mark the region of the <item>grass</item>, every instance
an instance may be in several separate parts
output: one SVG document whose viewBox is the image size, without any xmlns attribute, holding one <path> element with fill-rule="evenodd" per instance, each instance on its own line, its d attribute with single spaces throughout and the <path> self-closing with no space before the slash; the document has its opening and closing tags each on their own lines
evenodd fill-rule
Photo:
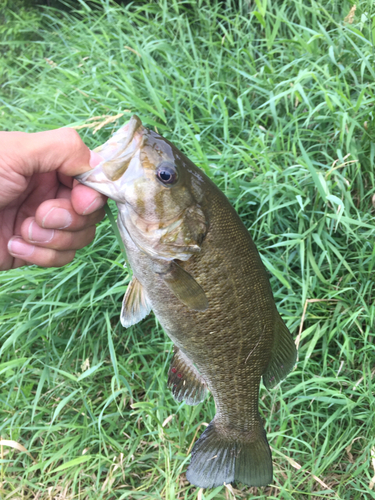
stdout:
<svg viewBox="0 0 375 500">
<path fill-rule="evenodd" d="M 29 7 L 6 0 L 0 8 L 0 83 L 0 113 L 2 129 L 33 132 L 63 126 L 76 126 L 90 148 L 102 143 L 132 112 L 175 143 L 218 184 L 234 205 L 254 238 L 269 272 L 277 305 L 299 345 L 299 360 L 295 371 L 273 392 L 262 388 L 260 405 L 273 451 L 274 484 L 268 488 L 224 487 L 204 491 L 188 484 L 185 478 L 189 446 L 215 413 L 212 398 L 194 408 L 175 402 L 166 387 L 166 378 L 172 346 L 153 316 L 125 331 L 119 323 L 120 306 L 129 278 L 107 218 L 99 225 L 94 243 L 76 254 L 75 261 L 61 269 L 26 268 L 0 273 L 0 436 L 9 442 L 0 447 L 0 497 L 6 499 L 244 499 L 373 499 L 375 439 L 374 356 L 374 277 L 375 48 L 375 9 L 371 1 L 260 0 L 221 5 L 216 0 L 139 2 L 118 5 L 108 0 L 75 3 L 75 8 Z M 8 443 L 24 446 L 31 456 Z"/>
</svg>

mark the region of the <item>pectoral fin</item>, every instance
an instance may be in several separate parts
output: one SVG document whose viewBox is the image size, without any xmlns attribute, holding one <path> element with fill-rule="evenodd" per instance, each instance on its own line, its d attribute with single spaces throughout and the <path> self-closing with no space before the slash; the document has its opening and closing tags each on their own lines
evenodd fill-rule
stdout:
<svg viewBox="0 0 375 500">
<path fill-rule="evenodd" d="M 165 283 L 175 296 L 186 306 L 191 309 L 199 311 L 203 311 L 207 309 L 209 304 L 206 295 L 202 288 L 193 277 L 175 262 L 173 262 L 162 272 L 157 272 L 163 279 Z"/>
<path fill-rule="evenodd" d="M 129 284 L 123 300 L 120 319 L 123 327 L 127 328 L 139 322 L 151 312 L 151 308 L 148 299 L 142 286 L 135 276 Z"/>
</svg>

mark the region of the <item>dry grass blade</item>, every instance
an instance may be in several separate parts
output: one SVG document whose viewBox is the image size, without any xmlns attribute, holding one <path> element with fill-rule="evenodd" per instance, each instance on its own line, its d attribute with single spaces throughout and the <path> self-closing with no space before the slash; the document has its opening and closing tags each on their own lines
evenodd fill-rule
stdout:
<svg viewBox="0 0 375 500">
<path fill-rule="evenodd" d="M 192 449 L 198 433 L 201 427 L 203 426 L 207 427 L 208 425 L 209 424 L 204 422 L 200 424 L 199 424 L 197 428 L 193 438 L 190 444 L 186 454 L 189 455 Z"/>
<path fill-rule="evenodd" d="M 129 110 L 124 110 L 124 112 L 118 114 L 113 116 L 109 115 L 105 115 L 93 117 L 89 118 L 86 123 L 79 125 L 71 126 L 76 130 L 93 128 L 93 134 L 94 134 L 103 128 L 107 125 L 111 123 L 117 122 L 119 118 L 121 118 L 126 113 L 132 112 Z"/>
<path fill-rule="evenodd" d="M 355 14 L 357 7 L 357 5 L 353 5 L 348 14 L 345 18 L 344 21 L 350 24 L 352 24 L 354 20 Z"/>
<path fill-rule="evenodd" d="M 236 498 L 234 490 L 231 484 L 228 484 L 224 483 L 226 490 L 229 494 L 230 496 L 230 500 L 236 500 Z"/>
<path fill-rule="evenodd" d="M 360 385 L 364 380 L 364 376 L 361 376 L 358 380 L 353 386 L 353 389 L 351 390 L 355 391 Z M 375 367 L 371 372 L 370 379 L 371 379 L 371 381 L 375 374 Z"/>
<path fill-rule="evenodd" d="M 374 475 L 369 484 L 369 489 L 372 490 L 374 489 L 375 483 L 375 448 L 374 446 L 371 450 L 371 463 L 374 473 Z"/>
<path fill-rule="evenodd" d="M 37 462 L 28 450 L 21 444 L 13 440 L 10 440 L 0 439 L 1 456 L 2 460 L 4 456 L 5 455 L 3 449 L 4 446 L 10 447 L 19 451 L 22 452 L 26 453 L 35 463 Z"/>
<path fill-rule="evenodd" d="M 277 454 L 283 456 L 284 459 L 292 465 L 296 470 L 300 470 L 302 467 L 300 464 L 290 457 L 275 449 L 271 447 L 271 450 Z M 305 468 L 304 471 L 308 474 L 325 489 L 327 490 L 331 490 L 333 489 L 329 486 L 323 481 L 318 477 L 307 470 Z M 339 496 L 337 492 L 333 492 L 334 496 L 335 497 L 339 498 Z"/>
<path fill-rule="evenodd" d="M 298 350 L 299 346 L 303 329 L 304 322 L 307 310 L 308 305 L 312 303 L 325 302 L 330 302 L 337 303 L 339 299 L 307 299 L 305 302 L 301 319 L 298 334 L 295 340 L 296 347 L 298 352 Z"/>
<path fill-rule="evenodd" d="M 142 57 L 136 50 L 126 45 L 124 45 L 124 49 L 125 48 L 130 51 L 137 55 L 140 59 Z"/>
<path fill-rule="evenodd" d="M 172 420 L 175 415 L 173 414 L 170 415 L 163 421 L 162 426 L 163 428 Z"/>
</svg>

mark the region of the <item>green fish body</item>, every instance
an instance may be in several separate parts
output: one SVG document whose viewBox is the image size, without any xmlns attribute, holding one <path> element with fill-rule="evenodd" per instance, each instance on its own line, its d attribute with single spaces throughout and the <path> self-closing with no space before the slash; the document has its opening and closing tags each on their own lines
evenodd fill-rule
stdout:
<svg viewBox="0 0 375 500">
<path fill-rule="evenodd" d="M 127 327 L 140 321 L 152 310 L 174 344 L 174 354 L 168 376 L 168 384 L 176 400 L 195 405 L 204 400 L 208 389 L 212 394 L 216 405 L 216 415 L 193 448 L 187 479 L 194 485 L 206 488 L 238 481 L 251 486 L 263 486 L 272 482 L 272 457 L 258 408 L 259 389 L 261 378 L 268 389 L 281 381 L 295 365 L 296 351 L 292 337 L 277 311 L 266 271 L 249 233 L 228 200 L 212 181 L 172 144 L 158 134 L 143 127 L 139 119 L 135 117 L 98 150 L 105 160 L 92 171 L 77 177 L 81 182 L 116 200 L 119 209 L 118 224 L 133 273 L 133 278 L 124 298 L 120 321 Z"/>
</svg>

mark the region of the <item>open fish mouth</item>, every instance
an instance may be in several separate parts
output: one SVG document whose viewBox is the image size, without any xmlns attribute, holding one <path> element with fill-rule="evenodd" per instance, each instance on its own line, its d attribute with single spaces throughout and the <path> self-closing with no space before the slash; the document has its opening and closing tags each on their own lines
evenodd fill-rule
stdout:
<svg viewBox="0 0 375 500">
<path fill-rule="evenodd" d="M 123 177 L 128 168 L 131 161 L 138 153 L 142 145 L 144 128 L 141 121 L 138 116 L 133 115 L 128 123 L 122 127 L 105 143 L 93 150 L 102 157 L 103 161 L 91 170 L 75 177 L 79 182 L 119 202 L 125 201 L 119 198 L 118 193 L 120 186 L 115 182 Z"/>
</svg>

